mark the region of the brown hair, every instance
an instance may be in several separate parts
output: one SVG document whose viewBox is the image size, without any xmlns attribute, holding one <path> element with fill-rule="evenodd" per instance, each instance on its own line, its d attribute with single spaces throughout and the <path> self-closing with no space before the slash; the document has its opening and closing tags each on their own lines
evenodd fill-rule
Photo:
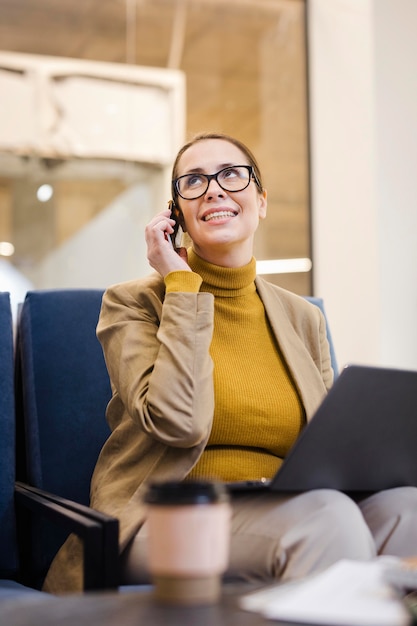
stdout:
<svg viewBox="0 0 417 626">
<path fill-rule="evenodd" d="M 172 182 L 178 177 L 178 164 L 181 157 L 190 147 L 199 142 L 213 139 L 226 141 L 236 146 L 246 157 L 249 163 L 253 168 L 255 176 L 255 182 L 260 192 L 263 191 L 262 177 L 258 163 L 255 157 L 249 148 L 244 143 L 237 139 L 226 134 L 214 132 L 204 132 L 196 135 L 188 142 L 182 146 L 177 155 L 173 165 L 172 174 Z M 172 189 L 173 199 L 176 200 L 177 194 L 174 184 L 172 184 Z"/>
</svg>

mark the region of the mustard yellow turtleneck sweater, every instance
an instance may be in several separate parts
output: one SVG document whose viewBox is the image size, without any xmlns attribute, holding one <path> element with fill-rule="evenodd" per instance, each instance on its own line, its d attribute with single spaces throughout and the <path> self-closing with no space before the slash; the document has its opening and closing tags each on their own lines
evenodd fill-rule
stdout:
<svg viewBox="0 0 417 626">
<path fill-rule="evenodd" d="M 215 408 L 212 431 L 205 451 L 188 477 L 218 479 L 227 481 L 253 479 L 273 476 L 287 453 L 297 438 L 305 421 L 304 411 L 300 399 L 271 330 L 263 305 L 255 288 L 256 262 L 254 258 L 247 266 L 236 268 L 226 268 L 207 263 L 189 249 L 188 261 L 193 272 L 176 271 L 168 274 L 165 280 L 167 291 L 203 291 L 213 293 L 215 297 L 214 314 L 214 331 L 210 351 L 214 365 L 214 382 Z"/>
</svg>

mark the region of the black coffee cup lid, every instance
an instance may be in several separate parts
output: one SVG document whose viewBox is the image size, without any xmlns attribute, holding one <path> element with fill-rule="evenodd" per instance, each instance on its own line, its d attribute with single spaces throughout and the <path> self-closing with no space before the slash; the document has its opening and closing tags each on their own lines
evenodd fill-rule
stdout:
<svg viewBox="0 0 417 626">
<path fill-rule="evenodd" d="M 179 505 L 219 503 L 217 502 L 228 501 L 228 494 L 224 486 L 220 483 L 208 481 L 167 481 L 163 482 L 156 482 L 150 484 L 145 497 L 145 502 L 154 505 L 169 505 L 174 504 Z"/>
</svg>

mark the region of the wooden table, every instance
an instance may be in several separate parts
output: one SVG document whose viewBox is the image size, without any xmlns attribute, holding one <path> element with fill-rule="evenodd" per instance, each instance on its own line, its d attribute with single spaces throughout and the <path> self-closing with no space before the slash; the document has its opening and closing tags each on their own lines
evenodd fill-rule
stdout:
<svg viewBox="0 0 417 626">
<path fill-rule="evenodd" d="M 266 626 L 273 623 L 256 614 L 240 610 L 236 602 L 240 594 L 233 590 L 227 590 L 220 603 L 212 606 L 178 607 L 158 605 L 153 598 L 151 590 L 114 593 L 90 593 L 60 597 L 47 596 L 43 598 L 23 598 L 3 601 L 0 605 L 0 624 L 6 626 L 211 626 Z"/>
</svg>

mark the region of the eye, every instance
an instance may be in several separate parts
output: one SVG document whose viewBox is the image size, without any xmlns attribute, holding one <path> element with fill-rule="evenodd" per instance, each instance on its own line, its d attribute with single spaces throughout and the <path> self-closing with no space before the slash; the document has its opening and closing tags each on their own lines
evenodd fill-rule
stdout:
<svg viewBox="0 0 417 626">
<path fill-rule="evenodd" d="M 185 178 L 187 188 L 195 188 L 200 186 L 204 183 L 203 178 L 201 175 L 197 174 L 191 174 Z"/>
<path fill-rule="evenodd" d="M 235 168 L 231 167 L 224 170 L 223 170 L 222 174 L 222 178 L 225 179 L 230 179 L 237 178 L 241 177 L 241 174 L 239 168 Z"/>
</svg>

